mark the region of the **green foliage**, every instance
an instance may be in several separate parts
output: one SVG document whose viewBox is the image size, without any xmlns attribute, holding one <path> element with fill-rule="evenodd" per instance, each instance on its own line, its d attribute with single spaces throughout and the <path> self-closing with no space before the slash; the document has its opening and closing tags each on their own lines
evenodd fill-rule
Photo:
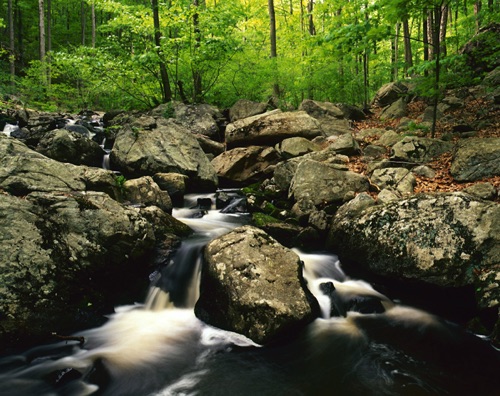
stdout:
<svg viewBox="0 0 500 396">
<path fill-rule="evenodd" d="M 150 1 L 120 0 L 52 0 L 51 52 L 47 64 L 38 60 L 38 10 L 30 1 L 20 0 L 15 3 L 23 22 L 22 49 L 16 49 L 16 87 L 12 86 L 8 61 L 0 63 L 0 92 L 17 94 L 29 105 L 47 110 L 60 109 L 75 111 L 83 108 L 143 110 L 157 106 L 163 100 L 159 65 L 165 63 L 174 100 L 205 101 L 225 109 L 241 98 L 264 102 L 274 95 L 274 83 L 279 85 L 278 105 L 283 108 L 296 107 L 306 98 L 326 101 L 364 104 L 383 83 L 404 75 L 403 39 L 395 36 L 395 25 L 405 20 L 409 21 L 414 66 L 407 73 L 416 82 L 419 95 L 435 99 L 445 88 L 476 84 L 479 77 L 459 50 L 475 34 L 477 21 L 471 3 L 449 2 L 453 18 L 449 21 L 446 40 L 448 55 L 441 59 L 441 75 L 439 87 L 435 83 L 436 62 L 423 60 L 422 26 L 422 9 L 438 4 L 433 0 L 383 0 L 378 2 L 333 0 L 315 2 L 311 16 L 316 28 L 312 35 L 308 28 L 309 16 L 304 10 L 305 2 L 276 2 L 278 42 L 278 58 L 269 60 L 269 18 L 265 3 L 245 0 L 206 1 L 196 8 L 191 0 L 173 0 L 159 3 L 161 39 L 158 49 L 154 43 L 152 10 Z M 498 48 L 498 40 L 493 35 L 478 56 L 490 64 L 497 61 L 499 55 L 492 48 Z M 481 25 L 499 20 L 499 6 L 489 7 L 484 6 L 478 17 Z M 91 49 L 91 4 L 95 5 L 97 26 L 96 47 Z M 8 42 L 5 37 L 0 46 L 0 58 L 8 60 Z"/>
<path fill-rule="evenodd" d="M 115 176 L 115 184 L 122 196 L 125 194 L 125 189 L 124 185 L 127 180 L 126 179 L 123 175 L 117 175 L 119 176 Z"/>
</svg>

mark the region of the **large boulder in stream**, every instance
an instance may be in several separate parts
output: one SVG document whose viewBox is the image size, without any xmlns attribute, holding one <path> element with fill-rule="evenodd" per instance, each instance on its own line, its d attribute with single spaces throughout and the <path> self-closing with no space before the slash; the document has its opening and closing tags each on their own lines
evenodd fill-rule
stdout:
<svg viewBox="0 0 500 396">
<path fill-rule="evenodd" d="M 299 257 L 292 251 L 284 247 L 259 228 L 244 226 L 236 229 L 229 233 L 210 242 L 205 249 L 205 262 L 202 273 L 200 296 L 195 308 L 196 316 L 211 325 L 245 335 L 260 344 L 265 344 L 302 327 L 319 315 L 319 307 L 316 300 L 305 286 Z"/>
<path fill-rule="evenodd" d="M 145 263 L 145 258 L 152 250 L 154 242 L 153 228 L 136 208 L 124 206 L 103 193 L 95 192 L 71 192 L 59 193 L 33 192 L 23 197 L 0 194 L 0 271 L 0 344 L 7 348 L 21 343 L 25 345 L 50 338 L 51 331 L 64 335 L 89 326 L 94 326 L 102 322 L 104 314 L 111 313 L 115 305 L 132 302 L 142 298 L 150 269 Z"/>
<path fill-rule="evenodd" d="M 25 195 L 33 191 L 46 192 L 100 191 L 108 193 L 112 198 L 120 198 L 120 193 L 113 172 L 94 167 L 80 166 L 58 162 L 30 149 L 23 143 L 13 138 L 0 134 L 0 188 L 10 194 L 18 196 Z"/>
<path fill-rule="evenodd" d="M 352 263 L 374 274 L 393 280 L 419 282 L 445 288 L 473 287 L 476 292 L 476 298 L 480 308 L 496 307 L 500 306 L 500 206 L 496 203 L 484 201 L 463 193 L 444 193 L 429 195 L 416 195 L 404 200 L 400 200 L 364 208 L 356 213 L 340 210 L 333 220 L 329 240 L 329 248 L 338 253 L 339 257 L 344 264 Z"/>
<path fill-rule="evenodd" d="M 127 177 L 131 178 L 145 176 L 151 176 L 157 173 L 180 173 L 189 177 L 188 189 L 195 189 L 199 191 L 213 191 L 216 187 L 218 182 L 216 173 L 207 156 L 203 151 L 195 137 L 189 130 L 170 119 L 158 119 L 156 127 L 151 130 L 146 130 L 126 126 L 118 133 L 110 156 L 110 160 L 113 168 L 120 171 Z"/>
<path fill-rule="evenodd" d="M 36 150 L 50 158 L 54 159 L 60 162 L 66 162 L 78 165 L 85 165 L 98 167 L 102 166 L 105 151 L 97 143 L 80 133 L 64 129 L 57 129 L 52 131 L 45 133 L 37 145 Z"/>
</svg>

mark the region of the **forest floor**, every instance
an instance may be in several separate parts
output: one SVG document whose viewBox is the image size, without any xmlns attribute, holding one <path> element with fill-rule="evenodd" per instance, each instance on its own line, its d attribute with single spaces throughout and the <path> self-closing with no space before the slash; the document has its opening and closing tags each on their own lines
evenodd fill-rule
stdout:
<svg viewBox="0 0 500 396">
<path fill-rule="evenodd" d="M 453 152 L 448 152 L 425 164 L 436 172 L 435 178 L 431 179 L 416 175 L 417 182 L 414 193 L 439 192 L 453 192 L 458 191 L 480 182 L 488 182 L 495 186 L 498 191 L 500 187 L 500 176 L 489 178 L 474 182 L 456 182 L 450 174 L 450 168 L 453 156 Z M 483 121 L 484 127 L 476 131 L 476 136 L 481 138 L 500 137 L 500 109 L 483 99 L 472 99 L 464 102 L 464 107 L 447 113 L 449 120 L 458 120 L 462 123 L 473 124 L 479 120 Z M 378 115 L 381 111 L 377 111 L 365 120 L 355 123 L 354 128 L 358 130 L 371 128 L 396 129 L 400 121 L 399 119 L 381 120 Z M 457 123 L 443 122 L 437 122 L 435 138 L 443 138 L 456 142 L 461 139 L 457 134 L 453 134 L 453 126 Z M 408 105 L 408 118 L 415 120 L 418 116 L 422 114 L 427 105 L 424 101 L 414 101 Z M 367 164 L 362 156 L 351 157 L 350 169 L 362 174 L 366 174 Z M 495 200 L 500 203 L 500 196 Z M 430 131 L 426 136 L 430 138 Z"/>
</svg>

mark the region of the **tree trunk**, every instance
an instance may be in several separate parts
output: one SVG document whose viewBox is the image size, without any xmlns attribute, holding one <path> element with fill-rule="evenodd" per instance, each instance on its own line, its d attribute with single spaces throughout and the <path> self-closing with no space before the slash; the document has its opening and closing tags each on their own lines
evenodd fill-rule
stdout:
<svg viewBox="0 0 500 396">
<path fill-rule="evenodd" d="M 95 48 L 96 44 L 96 18 L 95 7 L 95 3 L 96 2 L 92 1 L 91 7 L 91 11 L 92 27 L 91 25 L 92 31 L 92 48 Z"/>
<path fill-rule="evenodd" d="M 474 4 L 474 13 L 476 24 L 476 33 L 478 32 L 481 26 L 481 21 L 480 14 L 482 7 L 482 1 L 480 0 L 476 0 Z"/>
<path fill-rule="evenodd" d="M 276 27 L 276 21 L 274 4 L 274 0 L 268 0 L 268 8 L 270 24 L 270 56 L 274 63 L 274 71 L 276 74 L 275 80 L 273 84 L 273 92 L 274 96 L 278 99 L 280 95 L 280 91 L 279 86 L 277 79 L 277 65 L 276 61 L 277 55 L 277 50 Z"/>
<path fill-rule="evenodd" d="M 393 53 L 393 80 L 397 82 L 398 76 L 398 64 L 399 58 L 398 54 L 399 50 L 399 43 L 400 27 L 400 23 L 397 23 L 395 29 L 396 29 L 396 33 L 394 38 Z"/>
<path fill-rule="evenodd" d="M 15 88 L 15 75 L 16 77 L 15 61 L 16 57 L 15 52 L 15 39 L 14 20 L 14 16 L 12 0 L 8 0 L 8 13 L 9 35 L 9 40 L 10 54 L 9 58 L 10 68 L 10 82 L 13 89 Z"/>
<path fill-rule="evenodd" d="M 44 4 L 44 0 L 38 0 L 39 14 L 39 56 L 41 61 L 44 62 L 45 60 L 46 55 L 45 36 L 45 19 Z"/>
<path fill-rule="evenodd" d="M 435 45 L 433 32 L 434 30 L 434 26 L 433 13 L 432 11 L 428 11 L 427 16 L 427 31 L 428 47 L 428 58 L 427 58 L 429 61 L 434 59 L 434 45 Z"/>
<path fill-rule="evenodd" d="M 81 15 L 80 13 L 81 19 L 81 43 L 84 47 L 85 46 L 86 36 L 86 23 L 85 2 L 83 1 L 81 1 Z"/>
<path fill-rule="evenodd" d="M 310 35 L 316 35 L 316 29 L 314 24 L 313 15 L 314 0 L 309 0 L 307 5 L 308 19 L 308 28 Z"/>
<path fill-rule="evenodd" d="M 404 44 L 405 66 L 405 75 L 408 76 L 408 69 L 412 67 L 413 67 L 412 51 L 411 46 L 410 34 L 408 18 L 404 18 L 403 21 L 403 26 Z"/>
<path fill-rule="evenodd" d="M 192 64 L 193 88 L 193 102 L 198 104 L 201 100 L 202 96 L 202 76 L 196 63 Z M 198 52 L 201 44 L 201 33 L 199 25 L 199 15 L 198 10 L 193 15 L 193 23 L 195 42 L 195 52 Z M 199 0 L 193 0 L 193 4 L 196 9 L 197 10 L 200 5 L 203 2 Z"/>
<path fill-rule="evenodd" d="M 441 9 L 441 14 L 439 30 L 440 53 L 441 57 L 445 57 L 447 53 L 446 40 L 447 24 L 448 20 L 449 6 L 447 5 L 443 5 Z"/>
<path fill-rule="evenodd" d="M 431 137 L 434 138 L 435 136 L 437 117 L 437 107 L 439 99 L 440 93 L 440 61 L 441 55 L 440 34 L 441 6 L 435 6 L 434 10 L 434 14 L 433 21 L 434 19 L 433 34 L 434 56 L 435 62 L 435 76 L 433 94 L 433 116 L 431 133 Z"/>
<path fill-rule="evenodd" d="M 166 66 L 162 58 L 161 51 L 161 36 L 159 14 L 158 4 L 158 0 L 151 0 L 152 9 L 153 13 L 154 31 L 154 40 L 157 52 L 159 58 L 160 76 L 160 83 L 162 94 L 162 99 L 164 103 L 166 103 L 172 100 L 172 96 L 169 79 L 167 71 Z"/>
<path fill-rule="evenodd" d="M 50 87 L 51 81 L 51 65 L 50 67 L 51 62 L 52 40 L 52 11 L 51 0 L 46 0 L 47 8 L 47 48 L 48 52 L 47 59 L 47 83 Z"/>
<path fill-rule="evenodd" d="M 423 48 L 423 56 L 424 62 L 428 61 L 429 59 L 429 38 L 428 34 L 429 30 L 428 25 L 428 10 L 424 9 L 422 17 L 423 24 L 422 25 Z M 424 76 L 427 76 L 428 74 L 427 70 L 424 71 Z"/>
</svg>

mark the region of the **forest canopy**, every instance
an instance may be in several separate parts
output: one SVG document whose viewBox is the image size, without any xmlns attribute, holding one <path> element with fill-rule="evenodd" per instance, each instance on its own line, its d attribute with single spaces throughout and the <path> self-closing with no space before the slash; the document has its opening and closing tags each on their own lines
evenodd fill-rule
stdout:
<svg viewBox="0 0 500 396">
<path fill-rule="evenodd" d="M 390 81 L 409 79 L 428 97 L 437 99 L 442 89 L 475 83 L 484 70 L 466 67 L 461 49 L 482 27 L 500 19 L 499 0 L 348 0 L 32 0 L 1 0 L 0 94 L 19 100 L 27 106 L 48 110 L 74 110 L 147 109 L 172 100 L 194 103 L 205 102 L 226 108 L 241 98 L 259 101 L 273 100 L 280 107 L 296 107 L 303 99 L 309 99 L 365 105 L 381 85 Z"/>
</svg>

